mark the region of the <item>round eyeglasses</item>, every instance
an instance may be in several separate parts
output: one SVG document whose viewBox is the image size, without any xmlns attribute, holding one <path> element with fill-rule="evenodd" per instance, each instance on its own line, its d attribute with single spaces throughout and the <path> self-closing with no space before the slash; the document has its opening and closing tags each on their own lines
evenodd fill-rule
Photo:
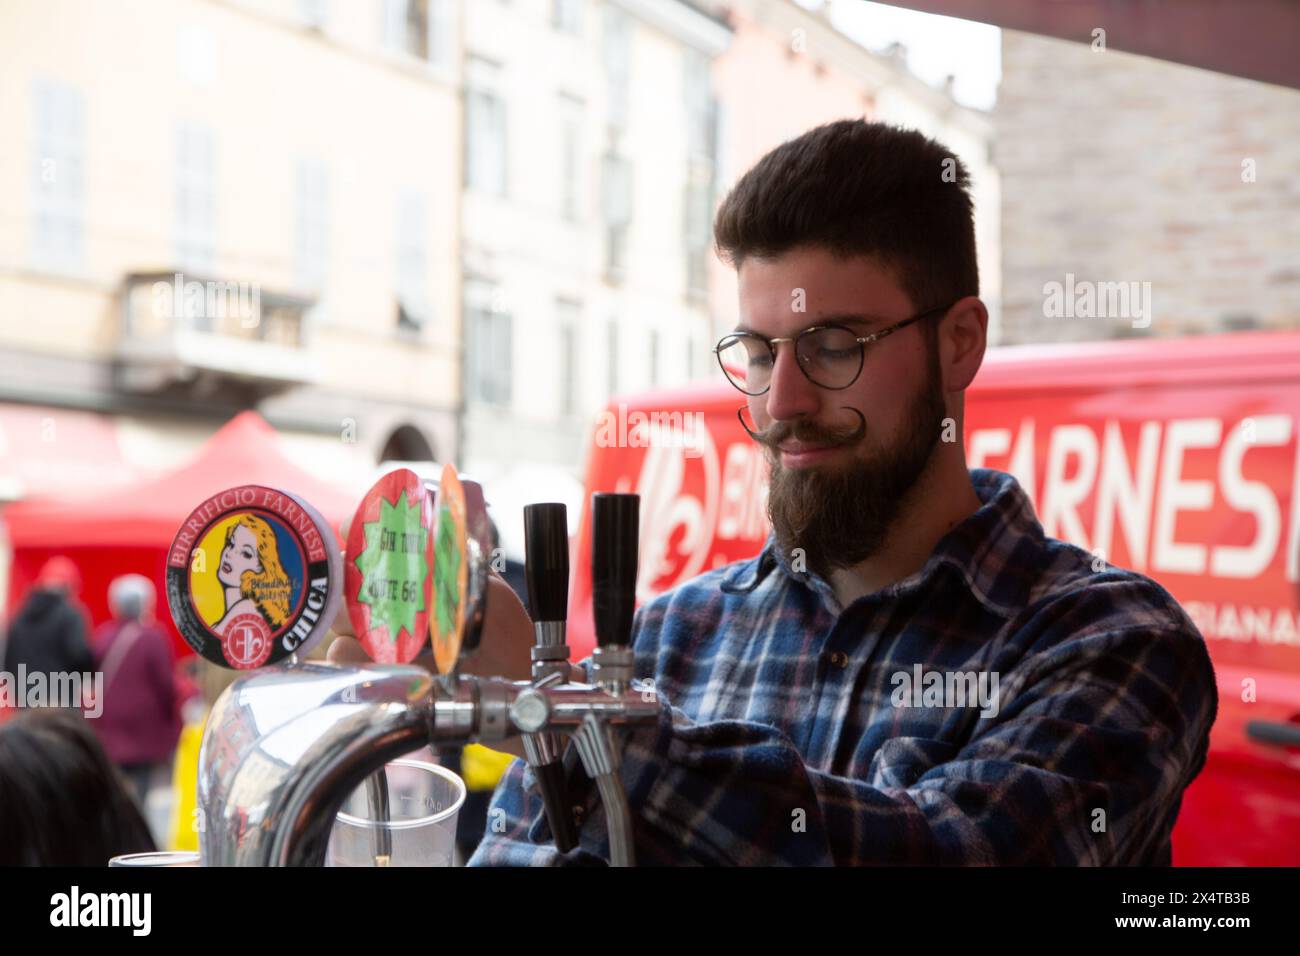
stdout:
<svg viewBox="0 0 1300 956">
<path fill-rule="evenodd" d="M 769 338 L 748 330 L 725 335 L 713 350 L 724 373 L 732 385 L 748 396 L 762 395 L 770 389 L 772 370 L 776 360 L 778 342 L 793 342 L 797 364 L 809 381 L 822 388 L 837 390 L 848 388 L 857 380 L 863 369 L 866 345 L 884 338 L 905 327 L 932 315 L 946 313 L 952 306 L 948 305 L 925 311 L 868 335 L 860 336 L 844 326 L 830 324 L 806 328 L 793 337 Z"/>
</svg>

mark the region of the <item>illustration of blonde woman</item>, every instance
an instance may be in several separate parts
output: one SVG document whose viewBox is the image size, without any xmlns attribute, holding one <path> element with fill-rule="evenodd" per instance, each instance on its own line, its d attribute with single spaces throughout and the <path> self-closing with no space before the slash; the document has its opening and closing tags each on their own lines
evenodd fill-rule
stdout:
<svg viewBox="0 0 1300 956">
<path fill-rule="evenodd" d="M 223 636 L 231 621 L 243 614 L 257 613 L 274 629 L 278 629 L 290 613 L 291 581 L 281 565 L 274 531 L 268 522 L 254 515 L 242 515 L 227 530 L 217 574 L 218 580 L 223 586 L 224 613 L 214 628 L 215 633 Z"/>
</svg>

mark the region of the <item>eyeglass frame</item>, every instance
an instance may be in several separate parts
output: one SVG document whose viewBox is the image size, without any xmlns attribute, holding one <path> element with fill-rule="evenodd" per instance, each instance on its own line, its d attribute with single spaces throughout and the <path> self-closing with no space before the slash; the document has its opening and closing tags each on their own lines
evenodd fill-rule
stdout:
<svg viewBox="0 0 1300 956">
<path fill-rule="evenodd" d="M 812 326 L 802 330 L 792 337 L 767 338 L 759 333 L 751 331 L 732 332 L 724 336 L 712 350 L 727 381 L 745 396 L 756 397 L 767 393 L 771 387 L 770 381 L 762 391 L 750 392 L 739 387 L 732 378 L 722 361 L 721 351 L 728 339 L 746 336 L 755 338 L 767 344 L 774 368 L 778 357 L 776 345 L 781 342 L 795 343 L 796 364 L 806 379 L 816 387 L 839 391 L 849 388 L 859 379 L 865 365 L 866 345 L 887 337 L 897 331 L 932 315 L 948 312 L 959 299 L 947 305 L 926 310 L 885 328 L 864 336 L 853 336 L 859 347 L 859 367 L 853 378 L 844 386 L 826 386 L 816 382 L 798 360 L 797 340 L 805 335 L 827 329 L 837 329 L 853 335 L 853 330 L 836 323 Z"/>
</svg>

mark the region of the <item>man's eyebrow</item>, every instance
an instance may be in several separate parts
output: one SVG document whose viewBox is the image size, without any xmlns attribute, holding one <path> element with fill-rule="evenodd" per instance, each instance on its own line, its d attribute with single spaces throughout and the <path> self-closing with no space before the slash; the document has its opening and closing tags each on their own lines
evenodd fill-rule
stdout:
<svg viewBox="0 0 1300 956">
<path fill-rule="evenodd" d="M 841 313 L 821 316 L 808 324 L 805 328 L 826 325 L 849 325 L 868 326 L 876 324 L 883 324 L 887 321 L 883 317 L 862 313 Z M 753 333 L 755 330 L 741 323 L 735 327 L 734 332 L 742 332 Z"/>
</svg>

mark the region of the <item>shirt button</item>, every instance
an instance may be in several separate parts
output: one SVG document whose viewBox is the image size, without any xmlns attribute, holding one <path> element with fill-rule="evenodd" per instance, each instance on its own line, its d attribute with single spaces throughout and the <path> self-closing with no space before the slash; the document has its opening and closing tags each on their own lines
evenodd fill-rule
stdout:
<svg viewBox="0 0 1300 956">
<path fill-rule="evenodd" d="M 832 665 L 839 669 L 845 669 L 848 665 L 848 657 L 846 653 L 841 651 L 836 651 L 830 654 L 829 660 Z"/>
</svg>

